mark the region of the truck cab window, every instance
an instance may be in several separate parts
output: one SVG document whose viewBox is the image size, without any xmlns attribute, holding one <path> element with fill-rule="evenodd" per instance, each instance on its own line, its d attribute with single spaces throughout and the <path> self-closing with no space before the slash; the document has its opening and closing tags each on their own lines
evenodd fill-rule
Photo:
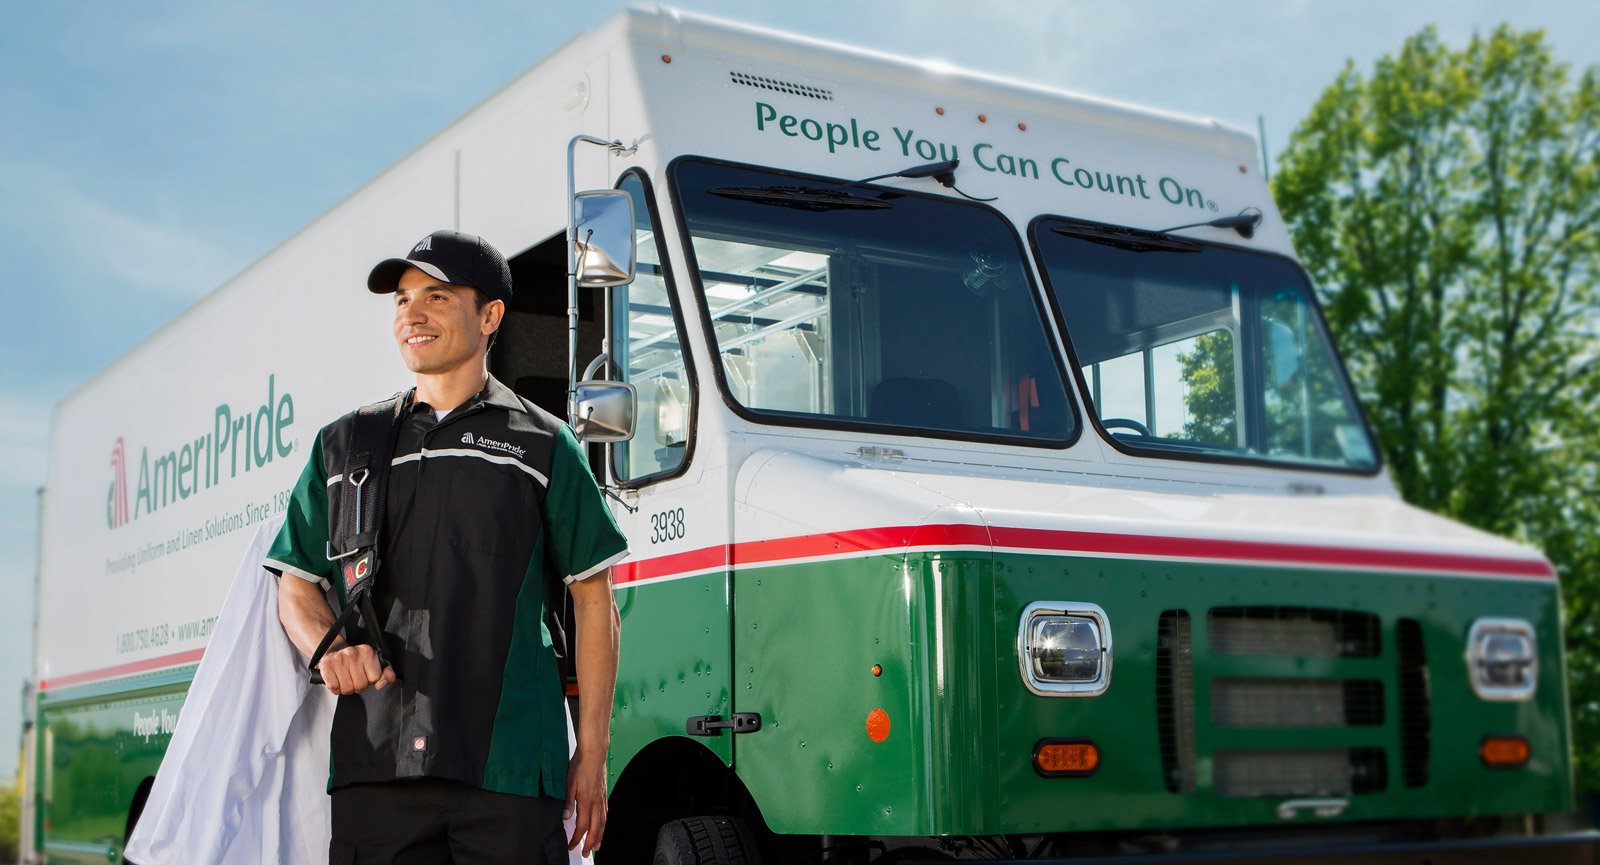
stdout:
<svg viewBox="0 0 1600 865">
<path fill-rule="evenodd" d="M 1163 456 L 1218 457 L 1360 471 L 1376 470 L 1376 451 L 1301 269 L 1285 258 L 1183 240 L 1127 240 L 1064 220 L 1045 219 L 1037 221 L 1032 235 L 1043 260 L 1048 286 L 1059 300 L 1067 331 L 1101 427 L 1120 448 Z"/>
<path fill-rule="evenodd" d="M 1061 445 L 1074 437 L 1075 417 L 1065 389 L 1063 367 L 1047 337 L 1041 305 L 1010 224 L 992 210 L 943 197 L 698 160 L 681 160 L 671 171 L 692 245 L 701 311 L 715 340 L 722 384 L 738 409 L 763 421 L 795 425 L 873 429 L 925 436 Z"/>
<path fill-rule="evenodd" d="M 632 482 L 677 470 L 686 460 L 693 408 L 693 389 L 683 350 L 681 320 L 671 293 L 646 179 L 639 172 L 629 171 L 617 186 L 633 198 L 638 264 L 636 280 L 616 292 L 613 308 L 613 357 L 622 379 L 635 385 L 639 400 L 634 438 L 612 446 L 613 471 L 619 481 Z"/>
</svg>

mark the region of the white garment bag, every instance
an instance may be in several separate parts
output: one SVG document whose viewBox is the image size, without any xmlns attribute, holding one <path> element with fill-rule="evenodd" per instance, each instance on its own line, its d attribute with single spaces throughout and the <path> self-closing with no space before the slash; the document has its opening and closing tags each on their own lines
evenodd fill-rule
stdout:
<svg viewBox="0 0 1600 865">
<path fill-rule="evenodd" d="M 123 855 L 138 865 L 302 865 L 327 861 L 330 833 L 330 799 L 326 792 L 331 724 L 336 698 L 323 687 L 310 685 L 301 659 L 277 619 L 277 580 L 261 563 L 283 520 L 279 516 L 260 525 L 245 552 L 190 688 L 149 797 Z M 570 865 L 589 865 L 589 860 L 572 853 Z M 568 714 L 569 756 L 576 746 Z"/>
</svg>

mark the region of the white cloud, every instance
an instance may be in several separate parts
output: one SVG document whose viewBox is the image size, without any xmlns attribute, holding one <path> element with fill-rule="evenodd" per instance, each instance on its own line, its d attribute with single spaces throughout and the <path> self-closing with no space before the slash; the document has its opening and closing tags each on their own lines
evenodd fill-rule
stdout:
<svg viewBox="0 0 1600 865">
<path fill-rule="evenodd" d="M 0 498 L 4 514 L 15 514 L 23 499 L 27 500 L 25 512 L 32 513 L 34 492 L 46 482 L 50 427 L 53 420 L 55 403 L 79 381 L 78 377 L 62 374 L 11 383 L 0 394 Z M 14 525 L 0 525 L 0 529 L 16 529 Z"/>
<path fill-rule="evenodd" d="M 54 397 L 34 396 L 0 395 L 0 495 L 9 499 L 21 494 L 29 494 L 45 482 L 49 431 L 52 415 Z"/>
<path fill-rule="evenodd" d="M 77 185 L 68 175 L 46 162 L 0 162 L 0 199 L 9 203 L 0 213 L 0 226 L 7 230 L 13 249 L 47 249 L 64 258 L 50 262 L 53 266 L 65 266 L 108 292 L 135 289 L 163 296 L 197 298 L 221 282 L 237 265 L 238 257 L 228 253 L 180 225 L 132 210 L 119 209 Z"/>
</svg>

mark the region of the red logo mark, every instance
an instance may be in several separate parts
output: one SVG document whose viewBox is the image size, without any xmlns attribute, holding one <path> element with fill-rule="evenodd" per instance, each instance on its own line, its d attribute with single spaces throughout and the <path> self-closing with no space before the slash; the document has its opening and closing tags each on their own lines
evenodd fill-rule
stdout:
<svg viewBox="0 0 1600 865">
<path fill-rule="evenodd" d="M 127 498 L 126 463 L 126 453 L 124 439 L 119 436 L 111 453 L 110 464 L 113 476 L 111 485 L 108 492 L 107 511 L 108 526 L 112 528 L 120 527 L 129 521 Z"/>
<path fill-rule="evenodd" d="M 364 556 L 356 562 L 346 565 L 344 569 L 344 578 L 347 588 L 352 587 L 369 573 L 370 556 Z"/>
</svg>

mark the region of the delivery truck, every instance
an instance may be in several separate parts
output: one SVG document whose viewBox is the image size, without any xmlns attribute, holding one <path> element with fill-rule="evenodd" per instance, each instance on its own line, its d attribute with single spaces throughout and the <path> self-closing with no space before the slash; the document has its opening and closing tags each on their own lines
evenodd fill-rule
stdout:
<svg viewBox="0 0 1600 865">
<path fill-rule="evenodd" d="M 1552 820 L 1575 808 L 1558 582 L 1541 553 L 1408 506 L 1397 496 L 1248 134 L 1208 121 L 653 7 L 627 10 L 565 45 L 66 396 L 55 411 L 42 528 L 26 854 L 41 862 L 116 862 L 174 728 L 246 539 L 284 504 L 322 423 L 409 385 L 389 333 L 390 307 L 363 288 L 367 268 L 441 227 L 483 235 L 510 256 L 516 294 L 489 360 L 494 376 L 580 428 L 632 555 L 612 570 L 623 625 L 603 863 L 882 863 L 1104 859 L 1416 862 L 1593 861 L 1593 838 Z M 613 280 L 569 280 L 599 246 L 569 229 L 576 189 L 625 193 L 636 253 Z"/>
</svg>

